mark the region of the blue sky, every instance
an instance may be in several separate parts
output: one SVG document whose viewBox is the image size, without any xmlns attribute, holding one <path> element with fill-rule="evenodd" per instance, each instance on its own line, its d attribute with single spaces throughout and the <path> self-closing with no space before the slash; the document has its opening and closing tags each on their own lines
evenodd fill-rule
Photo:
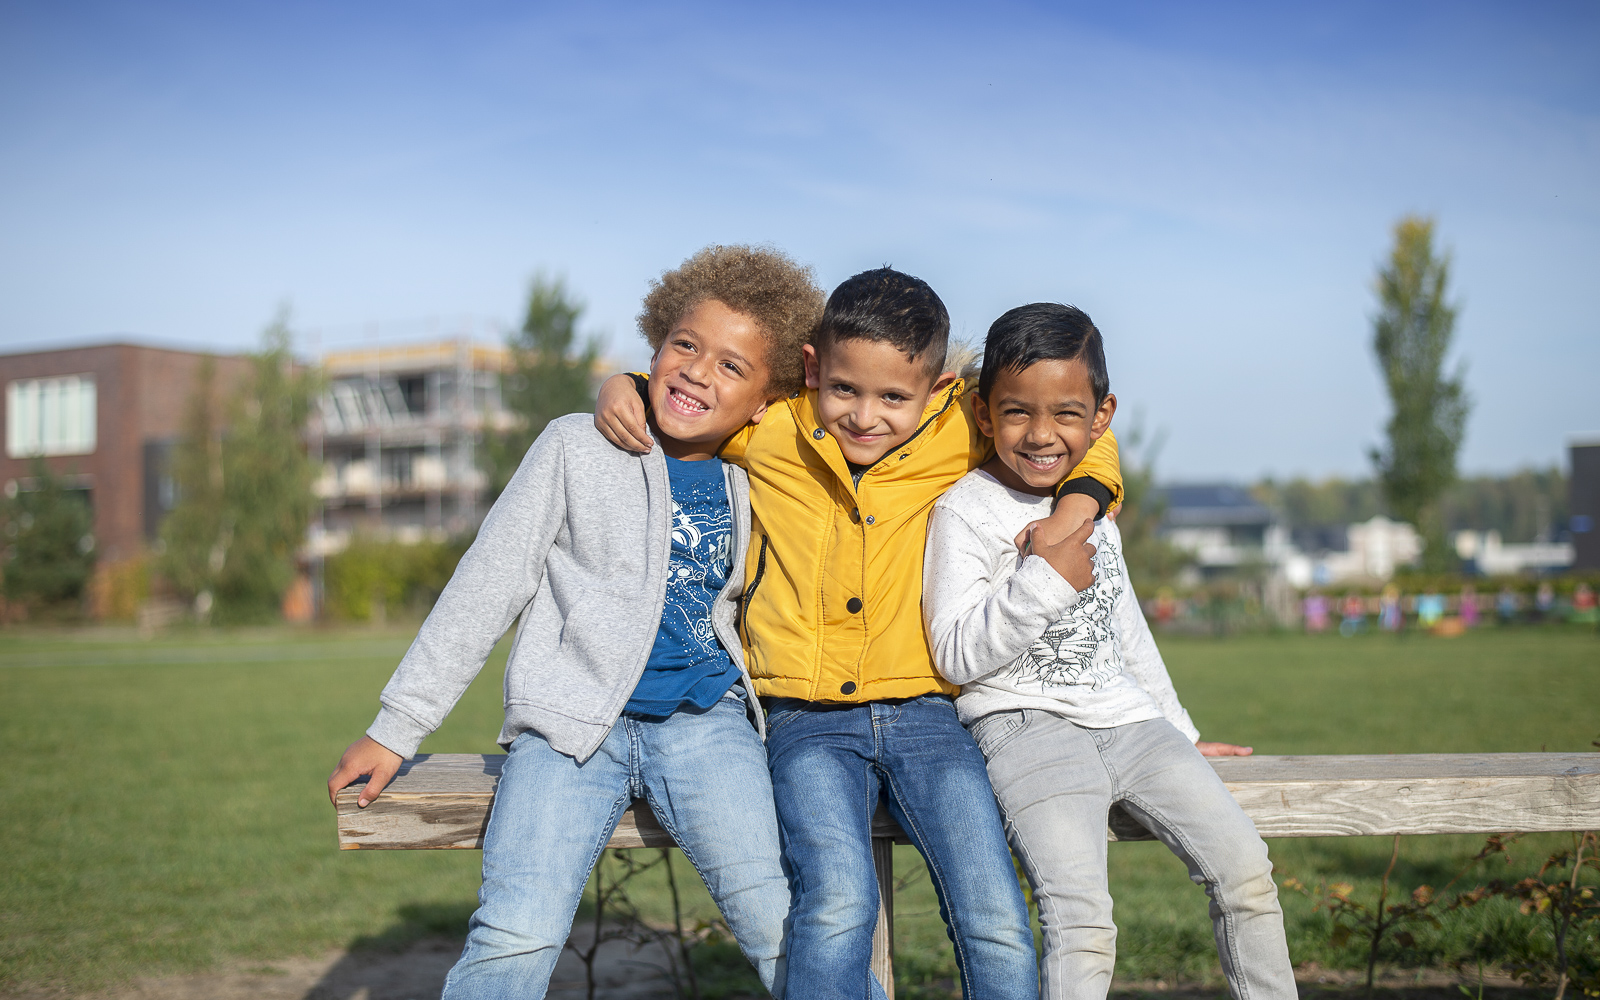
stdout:
<svg viewBox="0 0 1600 1000">
<path fill-rule="evenodd" d="M 564 275 L 620 363 L 644 356 L 632 321 L 647 281 L 707 242 L 772 242 L 815 266 L 824 285 L 885 262 L 927 278 L 947 301 L 958 332 L 978 340 L 996 314 L 1028 300 L 1068 301 L 1087 309 L 1106 335 L 1120 424 L 1164 440 L 1157 469 L 1168 480 L 1365 473 L 1387 411 L 1369 348 L 1373 272 L 1402 213 L 1431 213 L 1454 256 L 1459 346 L 1475 405 L 1461 464 L 1469 472 L 1560 462 L 1570 437 L 1600 433 L 1600 322 L 1591 304 L 1600 252 L 1600 10 L 1592 4 L 1096 5 L 548 5 L 483 3 L 27 4 L 0 3 L 0 351 L 116 339 L 221 349 L 247 349 L 280 302 L 291 302 L 302 349 L 401 338 L 471 329 L 484 338 L 517 319 L 528 279 L 538 270 Z"/>
</svg>

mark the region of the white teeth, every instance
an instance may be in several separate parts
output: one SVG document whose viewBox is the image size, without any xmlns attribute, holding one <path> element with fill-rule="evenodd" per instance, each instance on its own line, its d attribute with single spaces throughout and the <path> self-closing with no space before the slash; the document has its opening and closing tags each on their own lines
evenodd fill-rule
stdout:
<svg viewBox="0 0 1600 1000">
<path fill-rule="evenodd" d="M 676 390 L 671 390 L 671 395 L 673 399 L 679 406 L 700 411 L 705 411 L 710 408 L 708 406 Z"/>
</svg>

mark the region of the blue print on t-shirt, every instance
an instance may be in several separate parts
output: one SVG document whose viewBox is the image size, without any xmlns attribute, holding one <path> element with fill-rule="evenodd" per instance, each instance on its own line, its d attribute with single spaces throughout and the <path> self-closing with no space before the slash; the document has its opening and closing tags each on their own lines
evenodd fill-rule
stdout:
<svg viewBox="0 0 1600 1000">
<path fill-rule="evenodd" d="M 668 457 L 667 461 L 673 501 L 672 539 L 666 598 L 656 639 L 645 670 L 624 710 L 661 717 L 685 707 L 706 708 L 716 703 L 740 676 L 713 631 L 711 614 L 716 598 L 726 584 L 732 565 L 733 524 L 721 460 L 681 461 Z"/>
</svg>

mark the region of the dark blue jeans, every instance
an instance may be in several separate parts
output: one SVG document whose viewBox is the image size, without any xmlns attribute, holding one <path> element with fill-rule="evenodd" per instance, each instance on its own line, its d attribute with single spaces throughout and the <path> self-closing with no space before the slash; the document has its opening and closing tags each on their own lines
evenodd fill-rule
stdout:
<svg viewBox="0 0 1600 1000">
<path fill-rule="evenodd" d="M 950 698 L 931 695 L 912 699 L 841 706 L 782 699 L 772 702 L 768 716 L 768 757 L 792 896 L 787 963 L 787 995 L 792 998 L 867 998 L 872 936 L 879 904 L 869 825 L 883 792 L 891 812 L 925 858 L 955 952 L 966 1000 L 1036 1000 L 1039 991 L 1036 958 L 1028 917 L 981 752 L 960 723 Z"/>
</svg>

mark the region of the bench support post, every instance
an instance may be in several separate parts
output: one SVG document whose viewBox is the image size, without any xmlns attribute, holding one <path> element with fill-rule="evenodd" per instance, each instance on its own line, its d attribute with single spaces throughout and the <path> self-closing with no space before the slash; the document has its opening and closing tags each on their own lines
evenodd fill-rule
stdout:
<svg viewBox="0 0 1600 1000">
<path fill-rule="evenodd" d="M 894 906 L 893 839 L 889 837 L 872 837 L 872 854 L 880 900 L 880 907 L 872 944 L 870 971 L 880 982 L 889 1000 L 895 1000 L 895 987 L 893 971 Z"/>
</svg>

